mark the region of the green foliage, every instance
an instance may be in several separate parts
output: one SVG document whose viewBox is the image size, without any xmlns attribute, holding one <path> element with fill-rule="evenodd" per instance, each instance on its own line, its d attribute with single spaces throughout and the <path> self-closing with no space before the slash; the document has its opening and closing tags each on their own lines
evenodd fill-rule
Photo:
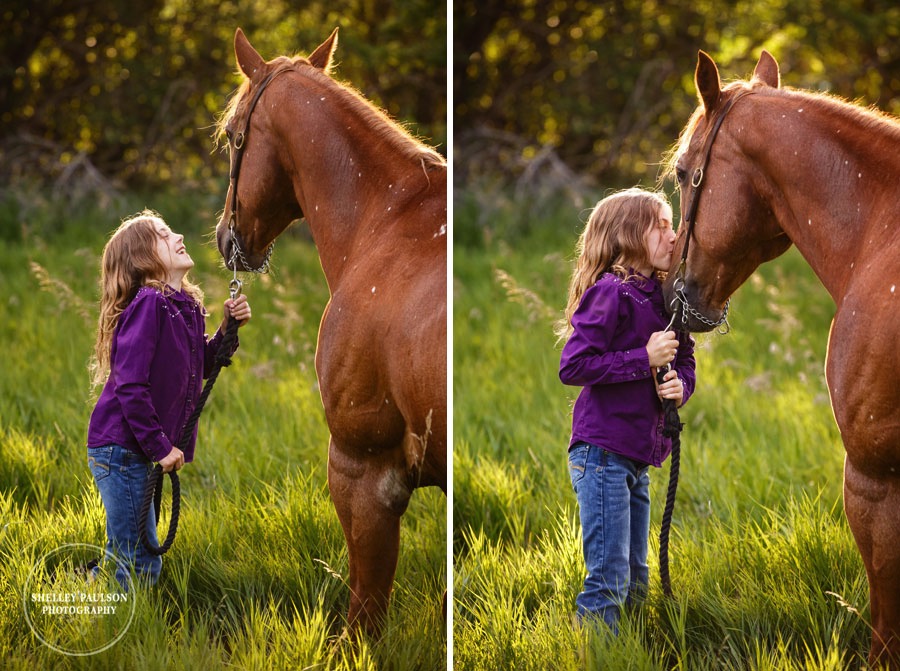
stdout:
<svg viewBox="0 0 900 671">
<path fill-rule="evenodd" d="M 336 77 L 353 85 L 395 117 L 415 125 L 414 130 L 438 146 L 446 143 L 446 17 L 442 7 L 429 0 L 395 3 L 378 0 L 346 0 L 298 4 L 284 0 L 227 1 L 213 0 L 106 0 L 90 3 L 9 1 L 0 10 L 5 29 L 0 40 L 0 145 L 6 156 L 2 174 L 17 179 L 42 177 L 59 188 L 109 191 L 114 186 L 205 185 L 227 171 L 227 160 L 212 153 L 211 127 L 238 82 L 232 44 L 236 28 L 242 27 L 264 58 L 312 52 L 336 26 L 341 28 Z"/>
<path fill-rule="evenodd" d="M 533 215 L 532 232 L 509 238 L 497 236 L 472 247 L 457 246 L 454 264 L 454 659 L 459 668 L 474 669 L 779 669 L 862 669 L 869 642 L 867 579 L 841 508 L 842 447 L 824 384 L 823 359 L 833 304 L 796 249 L 760 269 L 733 297 L 730 335 L 697 337 L 698 389 L 683 411 L 682 460 L 670 551 L 675 601 L 664 599 L 657 575 L 657 538 L 667 482 L 667 468 L 652 471 L 651 592 L 643 610 L 626 615 L 619 638 L 573 624 L 571 615 L 584 575 L 577 507 L 565 464 L 572 405 L 579 390 L 558 383 L 559 349 L 551 326 L 562 313 L 578 227 L 579 209 L 561 207 L 549 215 Z"/>
<path fill-rule="evenodd" d="M 508 0 L 486 3 L 475 0 L 454 1 L 454 101 L 456 174 L 459 184 L 472 188 L 498 175 L 508 183 L 527 182 L 534 171 L 546 171 L 546 155 L 553 153 L 578 174 L 591 176 L 601 184 L 655 180 L 660 155 L 671 146 L 696 104 L 693 77 L 699 48 L 716 58 L 724 79 L 749 77 L 763 47 L 773 53 L 781 65 L 784 83 L 793 87 L 827 90 L 852 100 L 859 99 L 894 114 L 900 113 L 900 62 L 891 55 L 900 31 L 900 9 L 890 0 L 839 0 L 826 3 L 746 0 L 675 2 L 644 0 L 598 3 L 585 0 Z"/>
<path fill-rule="evenodd" d="M 14 317 L 0 321 L 0 336 L 4 343 L 4 373 L 0 378 L 0 666 L 4 669 L 263 669 L 314 668 L 341 670 L 446 668 L 446 638 L 440 598 L 446 584 L 446 498 L 435 488 L 417 491 L 402 522 L 400 559 L 386 631 L 380 640 L 341 638 L 349 598 L 347 556 L 343 534 L 326 487 L 327 433 L 313 364 L 317 328 L 328 294 L 315 249 L 300 233 L 287 233 L 277 246 L 271 275 L 244 279 L 254 310 L 253 321 L 240 331 L 241 346 L 232 364 L 220 377 L 200 420 L 196 460 L 181 472 L 183 499 L 178 539 L 165 558 L 159 585 L 141 593 L 128 635 L 105 652 L 83 658 L 62 656 L 35 639 L 24 618 L 22 588 L 39 557 L 65 543 L 105 543 L 104 511 L 86 463 L 85 438 L 92 402 L 87 364 L 93 342 L 99 256 L 107 236 L 122 216 L 148 205 L 159 209 L 176 231 L 183 232 L 196 265 L 192 275 L 206 291 L 210 331 L 221 321 L 230 278 L 209 238 L 215 205 L 200 198 L 131 195 L 107 210 L 57 211 L 34 206 L 23 220 L 19 239 L 6 245 L 0 263 L 5 311 Z"/>
</svg>

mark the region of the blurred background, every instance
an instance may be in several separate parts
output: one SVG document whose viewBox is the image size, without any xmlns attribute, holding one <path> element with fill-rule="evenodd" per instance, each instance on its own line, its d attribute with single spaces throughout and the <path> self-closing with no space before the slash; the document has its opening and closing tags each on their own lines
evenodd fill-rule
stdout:
<svg viewBox="0 0 900 671">
<path fill-rule="evenodd" d="M 0 202 L 6 210 L 27 211 L 43 199 L 106 201 L 127 191 L 211 191 L 223 198 L 228 161 L 226 152 L 213 152 L 212 125 L 241 80 L 236 73 L 232 35 L 239 26 L 266 60 L 285 54 L 308 54 L 338 25 L 340 31 L 334 76 L 352 85 L 431 144 L 446 151 L 446 15 L 430 0 L 342 0 L 297 3 L 283 0 L 6 0 L 0 8 Z M 7 223 L 5 237 L 18 235 Z"/>
<path fill-rule="evenodd" d="M 453 41 L 454 155 L 457 207 L 468 216 L 458 226 L 458 241 L 474 242 L 491 233 L 494 214 L 505 207 L 527 203 L 532 211 L 545 210 L 560 194 L 578 197 L 589 191 L 592 204 L 604 190 L 637 184 L 654 185 L 661 156 L 674 142 L 696 104 L 693 77 L 699 48 L 715 58 L 723 80 L 749 77 L 762 48 L 774 53 L 787 85 L 830 92 L 896 114 L 900 111 L 900 6 L 889 0 L 729 0 L 591 2 L 586 0 L 455 0 Z M 527 215 L 519 225 L 529 226 Z"/>
</svg>

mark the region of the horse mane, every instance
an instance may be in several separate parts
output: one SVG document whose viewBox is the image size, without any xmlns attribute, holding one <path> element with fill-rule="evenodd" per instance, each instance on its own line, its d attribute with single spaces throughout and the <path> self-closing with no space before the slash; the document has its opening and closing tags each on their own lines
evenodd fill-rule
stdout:
<svg viewBox="0 0 900 671">
<path fill-rule="evenodd" d="M 269 64 L 284 63 L 300 74 L 336 92 L 344 106 L 360 116 L 369 124 L 376 136 L 395 148 L 406 158 L 419 162 L 427 169 L 446 166 L 446 159 L 437 151 L 416 138 L 403 125 L 391 118 L 368 100 L 351 85 L 338 81 L 312 65 L 307 58 L 300 56 L 279 57 Z M 240 86 L 230 99 L 224 111 L 215 124 L 215 134 L 217 147 L 224 135 L 226 125 L 236 113 L 237 108 L 250 89 L 250 80 L 244 77 Z"/>
<path fill-rule="evenodd" d="M 772 88 L 757 80 L 738 80 L 723 87 L 723 93 L 743 89 L 760 91 L 774 98 L 795 98 L 803 103 L 823 108 L 834 115 L 856 124 L 867 130 L 880 130 L 900 142 L 900 122 L 892 116 L 872 106 L 867 107 L 857 102 L 851 102 L 835 94 L 788 87 Z M 677 159 L 687 148 L 701 120 L 705 114 L 705 108 L 701 105 L 694 110 L 688 122 L 680 134 L 678 139 L 664 155 L 659 183 L 675 176 Z"/>
</svg>

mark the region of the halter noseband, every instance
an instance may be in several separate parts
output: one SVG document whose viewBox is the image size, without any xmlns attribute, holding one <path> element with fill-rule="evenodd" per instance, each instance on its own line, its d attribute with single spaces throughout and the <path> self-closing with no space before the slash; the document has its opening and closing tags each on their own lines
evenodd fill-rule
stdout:
<svg viewBox="0 0 900 671">
<path fill-rule="evenodd" d="M 687 226 L 685 242 L 673 287 L 675 298 L 671 301 L 673 306 L 677 301 L 681 307 L 681 323 L 686 326 L 688 315 L 706 325 L 714 328 L 724 326 L 723 334 L 730 330 L 727 318 L 730 299 L 726 300 L 722 316 L 717 320 L 711 320 L 690 305 L 684 293 L 687 259 L 698 207 L 702 191 L 701 186 L 709 163 L 714 142 L 719 131 L 727 115 L 737 101 L 746 95 L 753 94 L 752 90 L 744 90 L 731 97 L 724 105 L 721 113 L 717 118 L 709 134 L 701 165 L 694 170 L 691 177 L 691 185 L 695 190 L 686 212 L 682 211 L 682 219 L 681 226 Z M 673 309 L 673 315 L 668 328 L 671 328 L 678 313 Z"/>
<path fill-rule="evenodd" d="M 237 260 L 241 261 L 242 266 L 249 272 L 262 273 L 268 272 L 269 263 L 274 247 L 274 240 L 267 248 L 262 264 L 257 268 L 251 268 L 239 244 L 237 234 L 237 224 L 239 203 L 237 192 L 238 181 L 244 150 L 249 133 L 252 114 L 264 91 L 274 78 L 283 73 L 294 69 L 286 65 L 274 71 L 265 78 L 255 93 L 248 108 L 244 129 L 236 134 L 231 142 L 233 158 L 230 173 L 230 207 L 229 230 L 231 234 L 232 248 L 231 263 L 235 273 L 233 283 L 237 282 Z"/>
</svg>

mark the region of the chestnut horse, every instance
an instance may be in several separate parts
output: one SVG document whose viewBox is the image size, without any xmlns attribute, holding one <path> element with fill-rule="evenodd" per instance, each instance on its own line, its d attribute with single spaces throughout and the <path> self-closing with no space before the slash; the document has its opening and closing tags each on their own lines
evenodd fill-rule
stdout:
<svg viewBox="0 0 900 671">
<path fill-rule="evenodd" d="M 781 88 L 779 66 L 764 50 L 751 78 L 722 87 L 716 64 L 701 51 L 694 78 L 701 103 L 683 132 L 673 160 L 685 217 L 678 233 L 673 264 L 664 288 L 670 307 L 684 315 L 687 329 L 706 332 L 722 321 L 729 297 L 760 264 L 781 254 L 792 244 L 797 246 L 837 305 L 829 338 L 825 373 L 834 413 L 845 447 L 844 508 L 868 575 L 873 636 L 869 663 L 900 662 L 900 398 L 896 386 L 900 375 L 900 199 L 900 122 L 890 117 L 822 94 Z M 684 265 L 679 259 L 690 242 Z"/>
<path fill-rule="evenodd" d="M 278 58 L 266 63 L 238 28 L 235 38 L 236 61 L 246 78 L 219 124 L 229 139 L 232 177 L 222 217 L 216 230 L 218 248 L 230 269 L 257 270 L 266 265 L 275 238 L 295 219 L 306 217 L 331 295 L 320 325 L 316 354 L 316 370 L 330 436 L 327 484 L 345 535 L 349 558 L 349 626 L 377 634 L 387 609 L 398 558 L 400 521 L 414 489 L 430 485 L 446 489 L 446 161 L 434 150 L 420 143 L 357 93 L 328 76 L 338 30 L 307 58 Z"/>
</svg>

